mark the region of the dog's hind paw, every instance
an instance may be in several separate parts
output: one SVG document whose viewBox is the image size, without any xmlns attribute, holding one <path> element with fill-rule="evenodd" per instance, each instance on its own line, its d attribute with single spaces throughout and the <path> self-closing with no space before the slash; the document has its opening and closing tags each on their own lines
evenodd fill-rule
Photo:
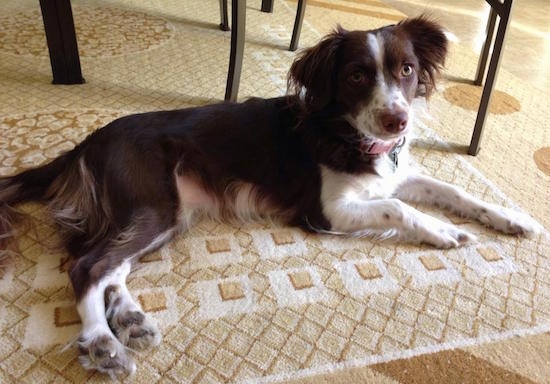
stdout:
<svg viewBox="0 0 550 384">
<path fill-rule="evenodd" d="M 108 323 L 111 329 L 121 343 L 129 348 L 142 350 L 159 344 L 161 340 L 161 335 L 157 327 L 151 319 L 138 308 L 134 305 L 130 298 L 126 297 L 120 291 L 117 286 L 111 286 L 106 293 L 106 301 L 108 306 L 107 313 L 107 317 Z"/>
<path fill-rule="evenodd" d="M 145 349 L 149 347 L 159 345 L 161 338 L 160 333 L 157 328 L 146 315 L 139 311 L 126 311 L 118 313 L 109 320 L 109 324 L 115 334 L 120 341 L 122 343 L 132 349 Z"/>
<path fill-rule="evenodd" d="M 115 338 L 107 334 L 97 336 L 86 339 L 82 337 L 78 342 L 80 354 L 79 360 L 84 368 L 90 370 L 96 370 L 109 375 L 113 378 L 124 375 L 130 375 L 135 372 L 136 366 L 133 360 L 128 354 L 125 347 Z"/>
</svg>

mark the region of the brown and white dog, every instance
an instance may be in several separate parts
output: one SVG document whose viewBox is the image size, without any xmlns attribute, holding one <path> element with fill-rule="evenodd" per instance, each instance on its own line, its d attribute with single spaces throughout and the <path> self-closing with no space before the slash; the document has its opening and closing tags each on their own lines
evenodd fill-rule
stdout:
<svg viewBox="0 0 550 384">
<path fill-rule="evenodd" d="M 156 249 L 204 215 L 221 219 L 243 219 L 270 216 L 309 231 L 394 238 L 408 242 L 427 243 L 440 248 L 456 247 L 475 240 L 474 236 L 455 226 L 414 209 L 402 201 L 412 201 L 439 206 L 508 234 L 532 235 L 539 229 L 537 223 L 521 213 L 480 201 L 456 187 L 419 174 L 409 167 L 406 156 L 412 117 L 411 102 L 418 97 L 429 97 L 447 54 L 447 39 L 441 27 L 423 16 L 371 31 L 347 31 L 340 28 L 298 56 L 289 72 L 289 95 L 271 99 L 251 99 L 243 103 L 227 103 L 180 110 L 153 112 L 123 117 L 94 132 L 75 148 L 43 166 L 0 179 L 0 240 L 7 241 L 19 216 L 13 205 L 32 200 L 47 202 L 69 256 L 69 273 L 83 327 L 78 341 L 83 367 L 113 374 L 134 372 L 135 365 L 127 349 L 139 349 L 160 343 L 160 333 L 128 291 L 125 283 L 133 260 Z"/>
</svg>

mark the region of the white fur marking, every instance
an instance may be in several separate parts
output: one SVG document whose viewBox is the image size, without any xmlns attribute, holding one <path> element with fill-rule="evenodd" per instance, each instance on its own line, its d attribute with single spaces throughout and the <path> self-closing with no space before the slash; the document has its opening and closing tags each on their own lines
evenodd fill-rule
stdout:
<svg viewBox="0 0 550 384">
<path fill-rule="evenodd" d="M 186 207 L 189 209 L 206 208 L 210 208 L 214 206 L 214 201 L 192 177 L 181 175 L 176 177 L 176 184 L 181 205 Z"/>
<path fill-rule="evenodd" d="M 131 269 L 131 264 L 128 259 L 119 266 L 110 273 L 104 277 L 95 285 L 91 286 L 85 295 L 80 301 L 77 306 L 77 310 L 80 316 L 82 323 L 82 330 L 81 335 L 86 339 L 105 334 L 112 334 L 108 325 L 105 312 L 104 292 L 106 287 L 110 285 L 125 285 L 126 279 Z"/>
<path fill-rule="evenodd" d="M 356 116 L 346 116 L 347 120 L 357 129 L 366 136 L 373 136 L 382 140 L 390 140 L 402 134 L 402 133 L 391 134 L 384 130 L 379 119 L 379 113 L 384 110 L 393 111 L 400 109 L 404 110 L 408 112 L 410 107 L 400 87 L 386 80 L 384 68 L 384 37 L 380 34 L 367 34 L 367 44 L 376 62 L 377 69 L 376 73 L 375 84 L 372 97 L 367 104 L 363 105 L 359 112 Z"/>
<path fill-rule="evenodd" d="M 370 33 L 367 36 L 367 44 L 371 51 L 377 63 L 378 75 L 380 75 L 380 73 L 383 69 L 383 65 L 384 57 L 383 53 L 384 47 L 384 42 L 383 38 L 379 35 L 377 35 Z"/>
<path fill-rule="evenodd" d="M 252 184 L 243 182 L 234 182 L 228 184 L 222 196 L 217 196 L 209 195 L 192 177 L 181 175 L 175 177 L 180 201 L 180 218 L 188 228 L 200 215 L 204 215 L 214 219 L 233 220 L 239 222 L 254 220 L 266 215 L 279 213 L 272 209 L 268 201 L 260 199 L 256 190 Z"/>
<path fill-rule="evenodd" d="M 419 211 L 397 199 L 391 198 L 399 183 L 401 174 L 397 173 L 392 177 L 383 177 L 371 174 L 360 177 L 333 171 L 325 167 L 321 167 L 322 187 L 321 196 L 323 212 L 331 223 L 331 229 L 334 233 L 349 234 L 363 236 L 373 236 L 381 238 L 395 237 L 408 241 L 429 243 L 441 248 L 455 247 L 465 242 L 474 240 L 474 237 L 454 226 L 441 221 Z"/>
<path fill-rule="evenodd" d="M 520 234 L 529 237 L 536 235 L 541 231 L 540 225 L 528 216 L 520 212 L 507 208 L 485 202 L 471 195 L 457 186 L 440 181 L 428 176 L 422 175 L 410 174 L 403 182 L 398 190 L 397 197 L 406 200 L 439 206 L 456 213 L 461 216 L 471 218 L 502 232 L 512 234 Z"/>
</svg>

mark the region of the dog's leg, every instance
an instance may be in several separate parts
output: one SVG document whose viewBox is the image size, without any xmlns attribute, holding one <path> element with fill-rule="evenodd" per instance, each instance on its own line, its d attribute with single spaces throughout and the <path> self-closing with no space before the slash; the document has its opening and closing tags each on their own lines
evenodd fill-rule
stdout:
<svg viewBox="0 0 550 384">
<path fill-rule="evenodd" d="M 90 287 L 77 304 L 77 309 L 82 322 L 82 329 L 78 344 L 80 352 L 79 360 L 85 369 L 95 369 L 101 372 L 106 373 L 113 377 L 123 374 L 132 374 L 136 368 L 135 364 L 128 354 L 124 345 L 113 335 L 106 318 L 105 299 L 105 288 L 125 281 L 126 277 L 130 271 L 130 262 L 126 261 L 94 285 Z"/>
<path fill-rule="evenodd" d="M 169 212 L 149 210 L 141 213 L 126 230 L 96 246 L 92 251 L 78 259 L 72 268 L 70 274 L 78 301 L 77 308 L 83 324 L 79 345 L 81 354 L 80 360 L 85 369 L 95 369 L 113 376 L 132 373 L 135 369 L 135 365 L 130 356 L 126 347 L 140 349 L 155 345 L 160 342 L 160 333 L 155 325 L 143 312 L 139 306 L 131 297 L 126 286 L 126 278 L 130 272 L 132 259 L 158 248 L 171 238 L 176 228 L 167 219 Z"/>
<path fill-rule="evenodd" d="M 409 177 L 399 186 L 398 190 L 397 197 L 404 200 L 417 202 L 425 204 L 431 204 L 453 212 L 461 216 L 474 219 L 486 225 L 504 233 L 515 235 L 533 236 L 540 231 L 540 225 L 527 215 L 511 209 L 485 202 L 469 194 L 459 187 L 422 175 L 414 175 Z"/>
<path fill-rule="evenodd" d="M 123 374 L 132 374 L 135 370 L 135 364 L 129 355 L 126 347 L 133 349 L 142 349 L 160 344 L 161 336 L 159 330 L 151 319 L 144 313 L 140 307 L 132 298 L 126 286 L 126 279 L 131 269 L 131 261 L 127 259 L 104 278 L 95 285 L 90 287 L 78 304 L 77 309 L 83 324 L 79 340 L 80 360 L 85 369 L 95 369 L 114 377 Z"/>
<path fill-rule="evenodd" d="M 339 233 L 346 233 L 386 238 L 393 237 L 406 241 L 431 244 L 439 248 L 448 248 L 455 247 L 474 240 L 475 237 L 453 225 L 444 222 L 419 211 L 397 199 L 364 200 L 354 194 L 347 194 L 335 199 L 328 199 L 324 201 L 324 212 L 331 223 L 331 231 Z"/>
</svg>

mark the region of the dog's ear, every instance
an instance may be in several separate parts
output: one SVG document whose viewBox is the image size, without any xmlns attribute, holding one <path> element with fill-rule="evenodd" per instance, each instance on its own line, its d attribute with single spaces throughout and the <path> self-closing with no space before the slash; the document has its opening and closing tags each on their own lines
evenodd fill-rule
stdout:
<svg viewBox="0 0 550 384">
<path fill-rule="evenodd" d="M 421 16 L 416 18 L 407 19 L 399 23 L 396 27 L 403 30 L 412 42 L 416 56 L 418 57 L 420 66 L 418 73 L 419 81 L 419 88 L 416 96 L 422 96 L 429 97 L 435 88 L 436 79 L 444 65 L 448 50 L 448 41 L 443 28 L 425 16 Z"/>
<path fill-rule="evenodd" d="M 316 45 L 301 52 L 292 64 L 288 76 L 288 93 L 302 94 L 304 105 L 307 111 L 311 111 L 320 110 L 331 102 L 334 92 L 336 70 L 337 52 L 347 32 L 339 24 L 336 30 L 324 38 Z"/>
</svg>

